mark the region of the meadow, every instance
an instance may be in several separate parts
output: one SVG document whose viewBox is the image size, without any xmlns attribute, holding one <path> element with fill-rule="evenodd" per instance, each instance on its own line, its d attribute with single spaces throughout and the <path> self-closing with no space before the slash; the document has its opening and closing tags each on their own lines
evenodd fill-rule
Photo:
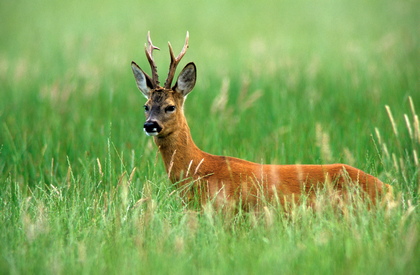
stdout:
<svg viewBox="0 0 420 275">
<path fill-rule="evenodd" d="M 419 170 L 420 138 L 419 122 L 420 102 L 420 5 L 418 1 L 274 1 L 270 0 L 252 1 L 163 1 L 97 1 L 8 0 L 0 2 L 0 155 L 0 274 L 420 274 Z M 143 133 L 143 97 L 136 87 L 130 66 L 132 59 L 148 72 L 149 68 L 144 52 L 147 31 L 151 31 L 153 43 L 162 49 L 154 55 L 163 82 L 169 65 L 168 40 L 177 52 L 182 48 L 186 31 L 190 32 L 190 47 L 179 68 L 194 60 L 198 70 L 197 85 L 186 101 L 185 112 L 196 144 L 207 153 L 233 156 L 260 163 L 287 164 L 347 163 L 376 176 L 394 187 L 395 201 L 370 208 L 359 198 L 337 211 L 324 194 L 320 194 L 317 209 L 307 208 L 304 201 L 286 213 L 278 205 L 269 205 L 261 212 L 243 212 L 227 215 L 209 207 L 203 209 L 185 206 L 166 176 L 163 164 L 152 139 Z"/>
</svg>

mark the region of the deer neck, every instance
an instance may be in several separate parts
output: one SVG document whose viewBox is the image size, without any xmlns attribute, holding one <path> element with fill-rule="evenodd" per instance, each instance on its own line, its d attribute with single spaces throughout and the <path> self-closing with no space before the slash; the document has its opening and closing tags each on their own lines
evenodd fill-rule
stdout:
<svg viewBox="0 0 420 275">
<path fill-rule="evenodd" d="M 196 146 L 192 138 L 188 125 L 185 120 L 183 126 L 171 134 L 165 137 L 154 137 L 155 142 L 158 147 L 163 159 L 166 170 L 167 173 L 172 182 L 177 182 L 183 178 L 191 176 L 197 166 L 202 162 L 205 153 Z"/>
</svg>

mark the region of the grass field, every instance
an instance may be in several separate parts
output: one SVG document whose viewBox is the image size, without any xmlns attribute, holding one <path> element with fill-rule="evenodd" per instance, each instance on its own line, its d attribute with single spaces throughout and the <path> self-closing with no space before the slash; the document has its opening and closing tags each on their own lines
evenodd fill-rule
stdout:
<svg viewBox="0 0 420 275">
<path fill-rule="evenodd" d="M 54 1 L 50 0 L 10 1 L 0 1 L 0 157 L 0 274 L 420 274 L 419 170 L 420 140 L 419 125 L 420 99 L 420 5 L 418 1 L 221 1 Z M 185 112 L 196 144 L 206 152 L 233 156 L 261 163 L 292 164 L 348 163 L 376 176 L 395 187 L 395 203 L 369 210 L 359 199 L 337 212 L 321 195 L 319 211 L 308 210 L 303 203 L 286 214 L 278 206 L 267 207 L 263 213 L 240 213 L 230 217 L 208 208 L 198 211 L 184 207 L 177 192 L 167 179 L 163 165 L 151 138 L 142 133 L 144 96 L 136 89 L 130 66 L 132 59 L 149 72 L 143 48 L 149 29 L 154 43 L 162 49 L 154 55 L 163 81 L 170 61 L 166 46 L 170 40 L 176 52 L 181 49 L 186 31 L 190 31 L 190 48 L 180 67 L 193 60 L 198 68 L 197 86 L 187 99 Z"/>
</svg>

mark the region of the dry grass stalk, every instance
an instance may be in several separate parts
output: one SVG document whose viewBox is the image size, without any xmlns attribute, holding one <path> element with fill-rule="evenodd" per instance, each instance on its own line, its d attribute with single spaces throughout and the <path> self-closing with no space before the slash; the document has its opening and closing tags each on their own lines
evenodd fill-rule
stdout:
<svg viewBox="0 0 420 275">
<path fill-rule="evenodd" d="M 392 114 L 390 107 L 387 105 L 385 105 L 386 110 L 392 126 L 395 136 L 397 137 L 399 136 L 395 121 Z"/>
<path fill-rule="evenodd" d="M 317 122 L 316 127 L 316 143 L 320 150 L 321 155 L 322 159 L 326 162 L 331 162 L 333 158 L 332 159 L 332 154 L 330 144 L 330 138 L 328 133 L 324 132 L 321 124 Z"/>
</svg>

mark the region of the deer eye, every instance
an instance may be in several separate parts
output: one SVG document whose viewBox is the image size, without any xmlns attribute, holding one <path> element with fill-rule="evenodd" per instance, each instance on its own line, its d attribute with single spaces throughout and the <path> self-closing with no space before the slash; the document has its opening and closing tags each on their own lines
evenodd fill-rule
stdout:
<svg viewBox="0 0 420 275">
<path fill-rule="evenodd" d="M 144 109 L 146 112 L 149 111 L 149 107 L 146 105 L 144 105 Z"/>
<path fill-rule="evenodd" d="M 173 113 L 175 111 L 176 107 L 174 106 L 169 106 L 165 108 L 165 112 L 169 113 Z"/>
</svg>

